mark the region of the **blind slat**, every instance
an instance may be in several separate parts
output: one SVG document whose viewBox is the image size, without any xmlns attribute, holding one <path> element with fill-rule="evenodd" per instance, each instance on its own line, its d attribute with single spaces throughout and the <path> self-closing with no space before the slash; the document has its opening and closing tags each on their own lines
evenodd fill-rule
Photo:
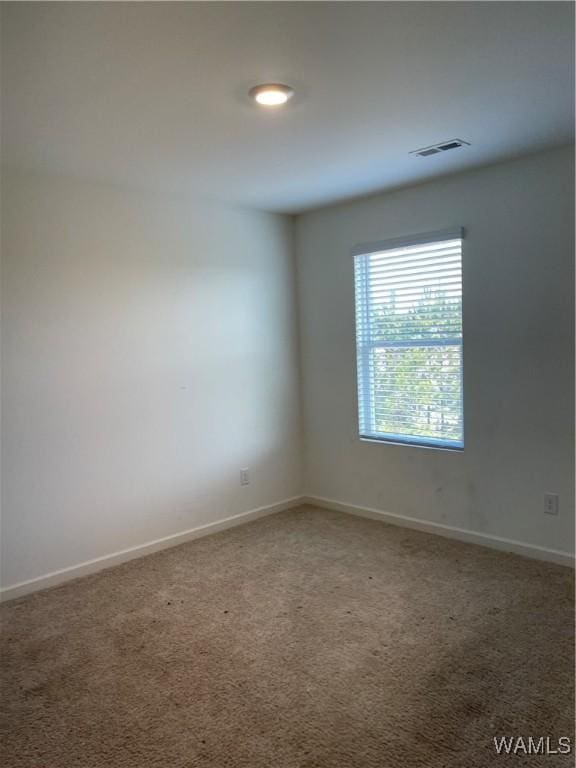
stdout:
<svg viewBox="0 0 576 768">
<path fill-rule="evenodd" d="M 461 297 L 461 286 L 456 282 L 452 285 L 445 285 L 441 287 L 412 286 L 400 287 L 402 286 L 393 287 L 375 286 L 370 290 L 365 293 L 373 299 L 380 297 L 382 301 L 387 299 L 397 305 L 402 303 L 406 303 L 406 299 L 410 299 L 410 304 L 414 306 L 414 296 L 423 302 L 430 301 L 438 302 L 438 298 L 445 298 L 455 302 L 455 300 Z"/>
<path fill-rule="evenodd" d="M 372 267 L 371 272 L 374 278 L 392 276 L 397 273 L 406 274 L 412 274 L 420 271 L 437 273 L 440 268 L 451 268 L 455 266 L 459 268 L 460 262 L 459 254 L 451 254 L 438 259 L 429 260 L 429 259 L 414 261 L 408 265 L 398 264 L 394 264 L 376 267 Z"/>
</svg>

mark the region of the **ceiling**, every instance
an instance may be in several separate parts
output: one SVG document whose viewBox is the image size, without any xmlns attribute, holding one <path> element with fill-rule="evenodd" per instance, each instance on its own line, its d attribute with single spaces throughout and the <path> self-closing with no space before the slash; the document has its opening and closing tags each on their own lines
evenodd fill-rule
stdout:
<svg viewBox="0 0 576 768">
<path fill-rule="evenodd" d="M 50 171 L 135 187 L 217 198 L 235 204 L 283 212 L 298 212 L 344 199 L 410 183 L 574 140 L 573 60 L 574 50 L 574 4 L 567 2 L 411 2 L 49 3 L 2 3 L 2 65 L 3 163 L 25 169 Z M 246 98 L 249 87 L 265 81 L 282 81 L 296 88 L 296 95 L 284 110 L 264 111 Z M 465 139 L 471 146 L 427 158 L 412 157 L 409 151 L 452 138 Z"/>
</svg>

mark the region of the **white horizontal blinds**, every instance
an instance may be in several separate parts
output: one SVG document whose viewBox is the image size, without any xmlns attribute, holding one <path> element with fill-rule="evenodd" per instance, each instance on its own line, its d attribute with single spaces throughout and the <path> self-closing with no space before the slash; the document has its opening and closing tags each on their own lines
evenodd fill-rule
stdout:
<svg viewBox="0 0 576 768">
<path fill-rule="evenodd" d="M 356 322 L 357 334 L 359 419 L 361 436 L 423 444 L 463 447 L 462 392 L 462 324 L 461 235 L 455 232 L 417 238 L 415 243 L 400 244 L 394 240 L 390 247 L 378 243 L 378 248 L 355 256 Z"/>
</svg>

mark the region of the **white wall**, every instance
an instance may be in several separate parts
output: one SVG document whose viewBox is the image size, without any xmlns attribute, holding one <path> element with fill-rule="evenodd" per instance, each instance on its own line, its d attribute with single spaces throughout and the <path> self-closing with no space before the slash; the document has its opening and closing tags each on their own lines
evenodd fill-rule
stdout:
<svg viewBox="0 0 576 768">
<path fill-rule="evenodd" d="M 352 505 L 367 507 L 568 552 L 574 543 L 573 425 L 574 371 L 573 345 L 574 229 L 573 153 L 567 147 L 419 186 L 309 213 L 297 219 L 297 243 L 300 298 L 305 438 L 305 493 Z M 361 442 L 357 435 L 352 247 L 357 244 L 456 226 L 466 227 L 463 270 L 466 449 L 461 453 Z M 560 493 L 560 516 L 543 515 L 543 495 L 546 490 Z"/>
<path fill-rule="evenodd" d="M 287 218 L 211 204 L 151 197 L 59 177 L 5 172 L 2 181 L 3 432 L 2 583 L 5 587 L 300 494 L 298 375 L 291 226 Z M 566 148 L 300 216 L 296 224 L 305 426 L 305 493 L 569 552 L 573 543 L 573 153 Z M 465 391 L 466 449 L 462 454 L 362 442 L 357 438 L 352 265 L 350 250 L 356 243 L 461 225 L 467 229 L 464 254 Z M 561 510 L 557 519 L 542 514 L 542 494 L 547 490 L 561 493 Z M 251 466 L 252 485 L 240 488 L 238 471 Z"/>
<path fill-rule="evenodd" d="M 299 425 L 294 280 L 290 221 L 283 217 L 219 206 L 148 197 L 63 178 L 5 173 L 2 186 L 3 262 L 3 536 L 2 583 L 4 587 L 292 496 L 300 491 Z M 240 488 L 239 468 L 251 467 L 252 485 Z"/>
</svg>

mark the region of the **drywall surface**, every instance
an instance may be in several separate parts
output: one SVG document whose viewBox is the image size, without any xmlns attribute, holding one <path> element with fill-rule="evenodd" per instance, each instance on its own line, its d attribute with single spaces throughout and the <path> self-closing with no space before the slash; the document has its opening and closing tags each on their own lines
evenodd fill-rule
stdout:
<svg viewBox="0 0 576 768">
<path fill-rule="evenodd" d="M 297 219 L 296 235 L 300 300 L 305 441 L 305 491 L 308 495 L 458 527 L 570 553 L 574 543 L 574 425 L 573 288 L 574 284 L 573 153 L 568 147 L 406 189 L 305 214 Z M 356 244 L 459 226 L 466 228 L 463 253 L 464 374 L 465 382 L 465 450 L 461 453 L 359 441 L 357 428 L 353 269 L 351 250 Z M 543 514 L 543 494 L 548 491 L 560 493 L 560 514 L 556 517 Z"/>
<path fill-rule="evenodd" d="M 290 219 L 269 214 L 226 208 L 215 204 L 144 197 L 109 187 L 82 183 L 61 177 L 5 173 L 3 180 L 3 436 L 2 585 L 8 586 L 288 498 L 300 492 L 299 416 L 294 275 Z M 240 487 L 239 471 L 249 466 L 252 483 Z"/>
</svg>

